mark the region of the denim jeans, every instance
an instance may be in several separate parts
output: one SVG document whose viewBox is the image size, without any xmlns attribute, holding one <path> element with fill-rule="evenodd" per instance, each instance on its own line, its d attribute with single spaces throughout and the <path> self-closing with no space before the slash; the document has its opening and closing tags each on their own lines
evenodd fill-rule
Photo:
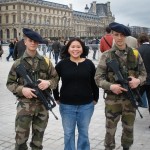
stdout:
<svg viewBox="0 0 150 150">
<path fill-rule="evenodd" d="M 59 54 L 59 52 L 55 52 L 54 54 L 55 60 L 55 64 L 59 63 L 58 62 Z"/>
<path fill-rule="evenodd" d="M 94 104 L 92 101 L 92 103 L 84 105 L 72 105 L 60 104 L 60 106 L 59 108 L 62 119 L 62 123 L 64 131 L 64 150 L 74 150 L 76 149 L 75 142 L 75 129 L 77 125 L 78 133 L 77 146 L 77 150 L 90 150 L 90 145 L 89 141 L 88 132 L 90 121 L 94 111 Z"/>
</svg>

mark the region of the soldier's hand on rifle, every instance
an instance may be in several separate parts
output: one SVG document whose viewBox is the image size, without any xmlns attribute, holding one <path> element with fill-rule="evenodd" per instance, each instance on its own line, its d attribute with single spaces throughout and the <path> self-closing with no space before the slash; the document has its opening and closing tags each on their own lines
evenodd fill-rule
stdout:
<svg viewBox="0 0 150 150">
<path fill-rule="evenodd" d="M 140 79 L 133 77 L 130 76 L 129 79 L 129 85 L 131 88 L 132 89 L 137 88 L 140 83 Z"/>
<path fill-rule="evenodd" d="M 121 92 L 126 91 L 128 90 L 120 86 L 122 85 L 119 84 L 113 84 L 110 86 L 110 89 L 113 93 L 118 94 L 116 95 L 123 93 Z"/>
<path fill-rule="evenodd" d="M 23 87 L 22 90 L 23 95 L 27 98 L 30 99 L 34 97 L 36 98 L 38 97 L 34 94 L 35 90 L 31 88 L 25 87 Z"/>
<path fill-rule="evenodd" d="M 47 89 L 50 85 L 50 82 L 47 80 L 38 79 L 40 80 L 37 80 L 41 82 L 38 84 L 39 89 L 43 90 Z"/>
</svg>

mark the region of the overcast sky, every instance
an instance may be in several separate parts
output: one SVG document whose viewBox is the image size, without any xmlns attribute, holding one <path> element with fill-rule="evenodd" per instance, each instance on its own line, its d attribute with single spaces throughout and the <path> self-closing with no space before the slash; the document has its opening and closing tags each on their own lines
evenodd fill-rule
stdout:
<svg viewBox="0 0 150 150">
<path fill-rule="evenodd" d="M 84 12 L 85 5 L 88 4 L 88 7 L 90 7 L 90 4 L 94 1 L 96 1 L 98 3 L 105 3 L 108 1 L 110 1 L 110 6 L 112 14 L 115 16 L 115 21 L 121 23 L 125 25 L 135 26 L 150 27 L 150 0 L 113 0 L 46 0 L 44 1 L 49 1 L 62 4 L 68 5 L 71 3 L 73 6 L 73 10 Z"/>
</svg>

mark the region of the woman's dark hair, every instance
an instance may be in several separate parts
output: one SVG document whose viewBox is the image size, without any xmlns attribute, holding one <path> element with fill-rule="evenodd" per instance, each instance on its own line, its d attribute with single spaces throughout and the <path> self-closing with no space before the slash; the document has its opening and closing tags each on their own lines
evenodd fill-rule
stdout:
<svg viewBox="0 0 150 150">
<path fill-rule="evenodd" d="M 81 44 L 83 51 L 83 52 L 80 57 L 86 57 L 88 54 L 88 49 L 86 45 L 85 47 L 85 43 L 80 40 L 82 39 L 78 38 L 73 38 L 70 40 L 69 41 L 65 47 L 65 49 L 63 53 L 64 56 L 67 56 L 64 58 L 70 57 L 70 53 L 69 55 L 68 50 L 70 46 L 72 43 L 72 42 L 77 41 Z"/>
<path fill-rule="evenodd" d="M 149 42 L 149 40 L 148 36 L 144 33 L 143 33 L 139 36 L 138 41 L 139 42 L 137 43 L 142 44 L 146 42 Z"/>
</svg>

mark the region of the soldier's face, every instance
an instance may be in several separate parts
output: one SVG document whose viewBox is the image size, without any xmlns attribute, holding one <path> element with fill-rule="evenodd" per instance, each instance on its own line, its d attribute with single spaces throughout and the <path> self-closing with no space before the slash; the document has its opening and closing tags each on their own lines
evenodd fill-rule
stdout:
<svg viewBox="0 0 150 150">
<path fill-rule="evenodd" d="M 24 41 L 26 46 L 28 50 L 32 51 L 36 51 L 37 48 L 39 43 L 27 37 L 26 37 Z"/>
<path fill-rule="evenodd" d="M 114 31 L 113 30 L 112 34 L 115 44 L 120 47 L 121 46 L 125 46 L 125 37 L 126 39 L 125 35 L 124 35 L 121 33 Z"/>
</svg>

